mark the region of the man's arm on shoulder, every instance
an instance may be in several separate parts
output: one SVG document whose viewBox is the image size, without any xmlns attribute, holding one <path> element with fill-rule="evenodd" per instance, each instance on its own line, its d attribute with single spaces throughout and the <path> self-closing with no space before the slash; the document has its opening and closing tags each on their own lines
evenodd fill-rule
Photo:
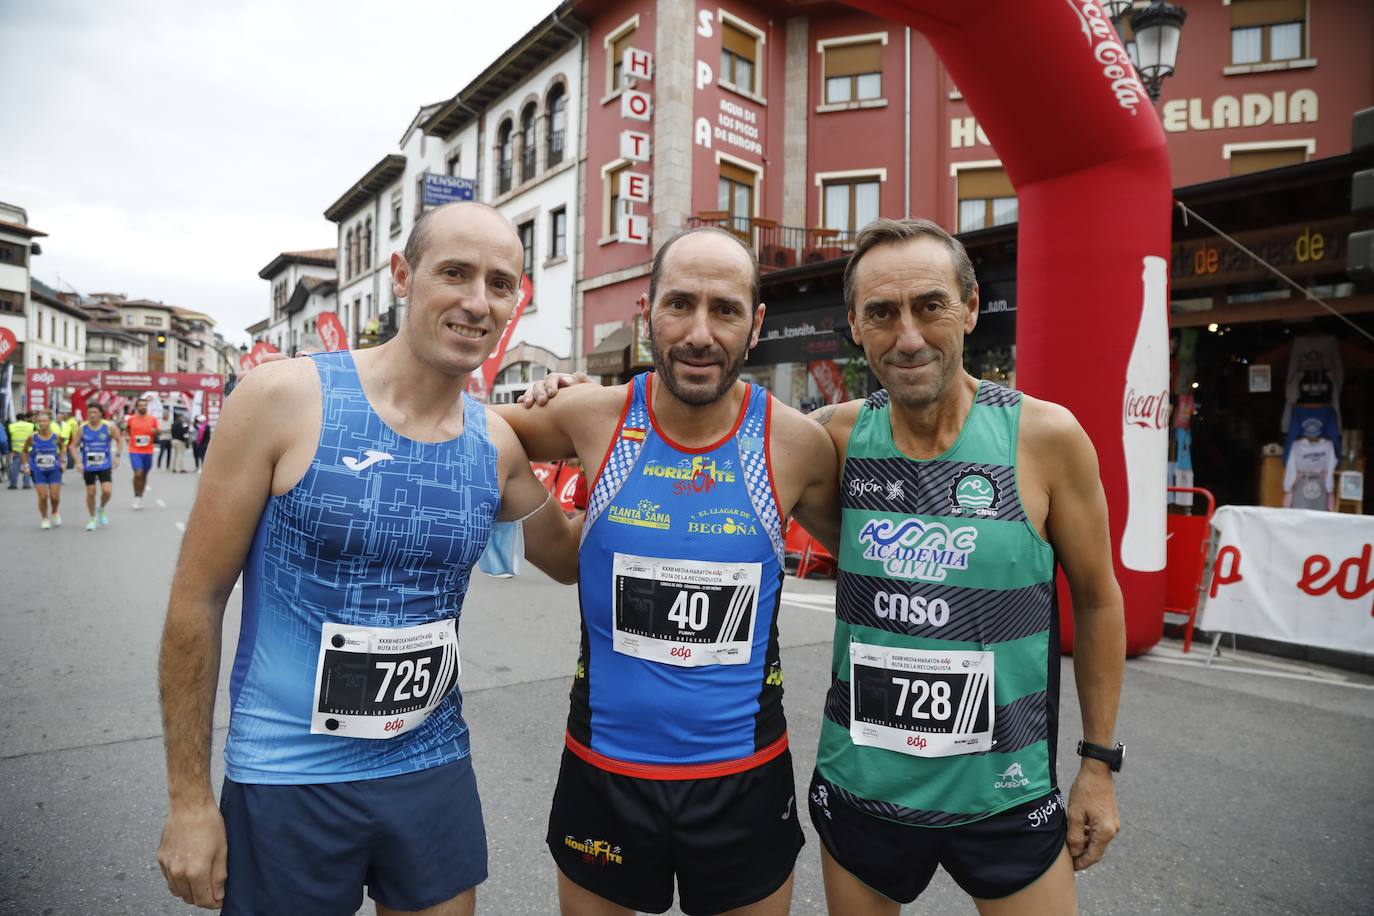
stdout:
<svg viewBox="0 0 1374 916">
<path fill-rule="evenodd" d="M 840 509 L 837 462 L 834 445 L 825 428 L 814 419 L 815 414 L 806 415 L 775 401 L 770 448 L 773 452 L 771 459 L 777 464 L 781 460 L 788 473 L 798 475 L 800 484 L 795 504 L 791 508 L 791 515 L 833 555 L 838 556 L 840 536 Z"/>
<path fill-rule="evenodd" d="M 215 694 L 220 669 L 221 629 L 225 606 L 245 562 L 263 508 L 271 494 L 275 468 L 289 434 L 308 405 L 309 381 L 287 363 L 279 369 L 261 370 L 244 379 L 225 404 L 204 468 L 176 567 L 161 645 L 159 684 L 168 774 L 169 814 L 157 856 L 171 893 L 201 907 L 222 903 L 226 866 L 225 832 L 210 782 L 209 753 Z"/>
<path fill-rule="evenodd" d="M 499 521 L 524 520 L 525 558 L 563 585 L 578 582 L 578 552 L 581 514 L 572 519 L 566 517 L 560 504 L 534 475 L 520 441 L 504 419 L 498 415 L 489 417 L 490 436 L 497 447 L 501 466 L 502 494 Z"/>
<path fill-rule="evenodd" d="M 1050 490 L 1046 530 L 1070 586 L 1074 619 L 1074 672 L 1081 710 L 1084 741 L 1107 746 L 1115 745 L 1115 727 L 1124 669 L 1125 646 L 1124 601 L 1113 569 L 1107 505 L 1095 449 L 1086 432 L 1065 407 L 1027 398 L 1021 425 L 1028 433 L 1040 474 Z M 1069 845 L 1076 870 L 1086 868 L 1098 861 L 1120 827 L 1110 769 L 1101 761 L 1084 758 L 1070 795 Z"/>
<path fill-rule="evenodd" d="M 606 387 L 584 383 L 570 387 L 539 405 L 495 405 L 490 409 L 506 421 L 519 439 L 530 459 L 540 461 L 558 460 L 579 457 L 577 445 L 587 443 L 588 431 L 599 426 L 608 427 L 620 414 L 626 393 L 625 386 Z"/>
</svg>

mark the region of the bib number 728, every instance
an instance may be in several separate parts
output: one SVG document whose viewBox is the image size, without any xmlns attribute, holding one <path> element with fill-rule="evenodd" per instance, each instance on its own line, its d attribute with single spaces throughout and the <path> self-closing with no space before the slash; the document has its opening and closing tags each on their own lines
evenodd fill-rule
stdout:
<svg viewBox="0 0 1374 916">
<path fill-rule="evenodd" d="M 428 692 L 431 684 L 431 674 L 428 667 L 433 658 L 426 656 L 416 659 L 404 659 L 398 662 L 380 660 L 375 662 L 376 667 L 383 672 L 383 678 L 374 700 L 377 703 L 397 702 L 412 699 L 419 700 L 424 698 Z M 394 693 L 388 698 L 387 689 L 393 686 L 393 674 L 395 679 Z"/>
<path fill-rule="evenodd" d="M 890 681 L 901 690 L 895 710 L 897 716 L 907 715 L 915 719 L 924 719 L 948 720 L 952 713 L 950 684 L 944 681 L 937 680 L 932 683 L 924 680 L 894 677 Z M 929 712 L 924 709 L 928 700 L 930 704 Z M 908 711 L 907 707 L 908 698 L 912 702 Z"/>
</svg>

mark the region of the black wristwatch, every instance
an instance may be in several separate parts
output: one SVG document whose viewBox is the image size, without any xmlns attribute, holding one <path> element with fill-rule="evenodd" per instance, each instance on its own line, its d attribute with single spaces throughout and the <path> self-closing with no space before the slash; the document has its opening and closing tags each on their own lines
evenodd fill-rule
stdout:
<svg viewBox="0 0 1374 916">
<path fill-rule="evenodd" d="M 1118 743 L 1112 748 L 1080 740 L 1076 751 L 1081 757 L 1097 759 L 1107 763 L 1112 772 L 1120 772 L 1124 757 L 1124 743 Z"/>
</svg>

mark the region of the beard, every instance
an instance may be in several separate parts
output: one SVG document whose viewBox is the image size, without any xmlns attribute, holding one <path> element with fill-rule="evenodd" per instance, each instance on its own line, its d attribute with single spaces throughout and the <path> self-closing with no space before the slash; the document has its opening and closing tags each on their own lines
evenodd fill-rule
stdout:
<svg viewBox="0 0 1374 916">
<path fill-rule="evenodd" d="M 664 384 L 672 395 L 685 404 L 696 406 L 701 406 L 717 402 L 728 392 L 738 378 L 748 351 L 747 344 L 733 357 L 721 347 L 714 345 L 704 348 L 696 348 L 681 343 L 665 352 L 654 336 L 652 322 L 649 322 L 649 336 L 656 375 Z M 689 383 L 680 381 L 671 369 L 675 359 L 689 359 L 699 361 L 716 361 L 721 367 L 720 381 L 712 387 L 707 383 Z"/>
<path fill-rule="evenodd" d="M 892 399 L 906 407 L 923 408 L 939 401 L 948 387 L 957 365 L 945 359 L 944 354 L 933 348 L 927 348 L 910 357 L 888 356 L 880 364 L 886 369 L 910 368 L 914 366 L 923 366 L 936 370 L 926 379 L 918 382 L 901 379 L 887 372 L 881 374 L 889 377 L 880 379 Z"/>
</svg>

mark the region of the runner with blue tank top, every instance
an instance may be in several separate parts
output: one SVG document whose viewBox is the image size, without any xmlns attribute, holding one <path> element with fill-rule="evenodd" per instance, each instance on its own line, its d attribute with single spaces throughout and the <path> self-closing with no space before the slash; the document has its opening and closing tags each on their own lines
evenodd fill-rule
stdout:
<svg viewBox="0 0 1374 916">
<path fill-rule="evenodd" d="M 90 517 L 85 530 L 92 531 L 108 524 L 107 506 L 112 497 L 112 470 L 119 465 L 122 449 L 122 440 L 116 426 L 104 419 L 104 409 L 99 403 L 91 402 L 87 405 L 87 420 L 76 427 L 69 449 L 77 455 L 82 469 L 86 490 L 86 501 Z M 96 484 L 101 490 L 99 507 L 96 503 Z"/>
<path fill-rule="evenodd" d="M 576 579 L 576 528 L 548 497 L 508 425 L 464 393 L 468 375 L 486 359 L 514 309 L 523 257 L 517 236 L 502 216 L 483 205 L 460 204 L 429 211 L 414 227 L 404 255 L 393 259 L 393 290 L 409 303 L 396 339 L 356 354 L 346 350 L 261 367 L 246 375 L 226 404 L 204 468 L 173 585 L 160 661 L 171 808 L 158 857 L 170 890 L 184 900 L 230 913 L 352 914 L 361 904 L 364 885 L 381 915 L 436 907 L 444 914 L 469 914 L 487 870 L 486 842 L 461 694 L 459 632 L 470 573 L 498 523 L 529 519 L 527 558 L 562 582 Z M 231 677 L 225 780 L 218 810 L 209 780 L 209 742 L 224 603 L 242 573 L 243 614 Z"/>
<path fill-rule="evenodd" d="M 35 431 L 24 444 L 24 468 L 32 478 L 37 493 L 38 507 L 41 520 L 40 527 L 45 530 L 61 526 L 60 505 L 60 495 L 62 479 L 62 449 L 59 435 L 52 427 L 51 414 L 44 409 L 34 414 Z"/>
<path fill-rule="evenodd" d="M 576 385 L 536 410 L 504 410 L 529 452 L 542 460 L 577 457 L 595 473 L 580 550 L 581 645 L 575 669 L 562 765 L 546 838 L 558 868 L 560 900 L 564 914 L 604 913 L 615 907 L 658 913 L 672 905 L 675 882 L 683 913 L 786 913 L 795 861 L 802 843 L 783 705 L 783 666 L 777 638 L 785 520 L 794 513 L 833 547 L 837 533 L 834 451 L 823 429 L 738 376 L 765 318 L 753 255 L 734 236 L 715 229 L 684 232 L 660 248 L 640 308 L 650 330 L 655 370 L 619 387 Z"/>
<path fill-rule="evenodd" d="M 940 866 L 973 898 L 982 916 L 1074 913 L 1076 906 L 1073 871 L 1096 863 L 1119 828 L 1111 773 L 1121 767 L 1122 746 L 1112 744 L 1125 644 L 1122 601 L 1111 562 L 1106 505 L 1092 442 L 1067 410 L 964 372 L 963 341 L 977 323 L 979 291 L 963 245 L 929 220 L 878 220 L 861 231 L 844 277 L 850 329 L 884 388 L 865 399 L 817 411 L 840 456 L 843 514 L 834 644 L 816 768 L 808 794 L 811 820 L 820 838 L 829 911 L 847 916 L 893 916 L 922 892 Z M 1055 584 L 1056 562 L 1062 567 L 1074 598 L 1075 672 L 1083 718 L 1083 763 L 1066 803 L 1057 776 L 1060 649 Z"/>
</svg>

